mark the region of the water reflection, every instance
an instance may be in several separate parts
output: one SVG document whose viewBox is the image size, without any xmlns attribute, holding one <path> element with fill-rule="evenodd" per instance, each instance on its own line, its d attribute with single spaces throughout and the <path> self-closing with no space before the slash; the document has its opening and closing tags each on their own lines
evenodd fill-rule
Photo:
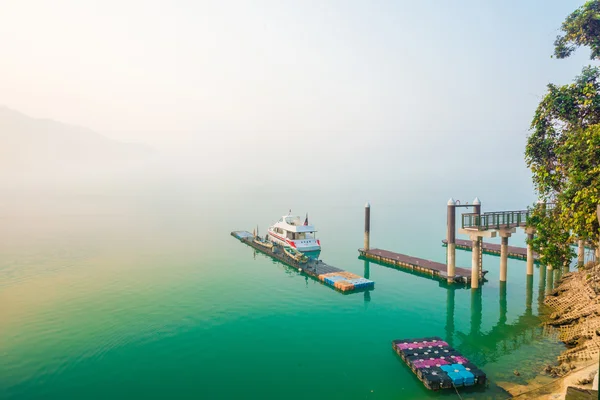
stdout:
<svg viewBox="0 0 600 400">
<path fill-rule="evenodd" d="M 471 326 L 470 334 L 473 338 L 477 336 L 481 333 L 482 315 L 482 291 L 481 287 L 476 289 L 471 289 Z"/>
<path fill-rule="evenodd" d="M 527 275 L 526 280 L 526 308 L 525 315 L 530 316 L 531 316 L 533 312 L 532 308 L 533 294 L 533 275 Z"/>
<path fill-rule="evenodd" d="M 483 331 L 483 290 L 486 290 L 486 300 L 490 293 L 484 288 L 470 289 L 460 285 L 450 285 L 445 281 L 439 281 L 439 287 L 446 289 L 446 319 L 444 328 L 446 341 L 481 366 L 498 360 L 501 356 L 515 352 L 525 344 L 531 344 L 541 333 L 540 327 L 541 318 L 533 313 L 534 276 L 526 276 L 525 293 L 521 293 L 512 300 L 520 305 L 524 305 L 525 311 L 512 323 L 508 324 L 508 282 L 499 282 L 497 301 L 499 313 L 497 320 L 491 329 Z M 455 322 L 457 289 L 460 296 L 468 290 L 470 291 L 470 324 L 468 333 L 457 331 Z M 540 275 L 538 305 L 543 305 L 544 295 L 547 283 L 552 287 L 556 274 L 552 271 L 547 272 L 545 267 L 539 267 Z M 399 270 L 404 273 L 436 279 L 417 272 L 393 267 L 376 261 L 371 261 L 372 263 Z M 362 258 L 364 262 L 366 278 L 369 273 L 370 262 Z M 488 311 L 490 306 L 486 305 Z"/>
<path fill-rule="evenodd" d="M 470 329 L 468 334 L 458 331 L 455 336 L 460 340 L 457 348 L 462 352 L 469 355 L 475 362 L 481 365 L 491 362 L 497 361 L 500 356 L 511 353 L 517 350 L 524 344 L 531 343 L 537 335 L 540 322 L 539 316 L 534 315 L 532 310 L 533 296 L 533 276 L 528 276 L 526 283 L 526 289 L 524 297 L 515 297 L 515 299 L 521 298 L 525 305 L 525 311 L 514 323 L 508 324 L 508 299 L 507 290 L 508 286 L 506 282 L 500 282 L 498 300 L 499 312 L 498 319 L 492 328 L 484 332 L 482 330 L 482 289 L 471 289 L 471 297 Z M 448 313 L 446 327 L 448 333 L 449 328 L 455 324 L 450 319 L 454 312 L 454 298 L 449 294 L 447 307 Z M 541 287 L 542 297 L 538 300 L 543 303 L 543 295 L 544 287 L 542 283 Z"/>
<path fill-rule="evenodd" d="M 554 280 L 554 271 L 550 269 L 551 270 L 547 270 L 546 275 L 546 294 L 548 294 L 553 290 Z M 551 267 L 546 268 L 547 269 Z"/>
<path fill-rule="evenodd" d="M 370 265 L 369 261 L 365 259 L 364 262 L 364 270 L 363 275 L 366 279 L 370 279 Z M 364 292 L 364 297 L 365 309 L 367 305 L 371 300 L 371 292 L 372 291 L 368 290 Z"/>
<path fill-rule="evenodd" d="M 500 282 L 499 291 L 499 296 L 500 300 L 499 303 L 499 318 L 498 325 L 505 325 L 507 321 L 507 282 Z"/>
<path fill-rule="evenodd" d="M 445 330 L 446 334 L 446 340 L 450 346 L 454 346 L 454 334 L 455 326 L 454 322 L 455 308 L 455 294 L 456 288 L 453 286 L 448 286 L 446 292 L 447 290 L 447 310 Z"/>
<path fill-rule="evenodd" d="M 547 268 L 544 266 L 540 266 L 539 269 L 539 276 L 538 297 L 538 304 L 542 304 L 544 299 L 545 294 L 544 290 L 546 283 L 546 276 Z"/>
</svg>

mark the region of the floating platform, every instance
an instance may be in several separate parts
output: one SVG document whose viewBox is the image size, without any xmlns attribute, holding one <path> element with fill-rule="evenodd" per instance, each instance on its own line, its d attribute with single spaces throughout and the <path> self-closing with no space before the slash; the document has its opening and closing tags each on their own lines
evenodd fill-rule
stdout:
<svg viewBox="0 0 600 400">
<path fill-rule="evenodd" d="M 527 249 L 525 248 L 510 246 L 508 246 L 508 256 L 509 258 L 525 260 L 527 259 Z M 498 244 L 486 243 L 482 243 L 482 249 L 484 253 L 495 255 L 500 255 L 501 251 L 501 246 Z M 456 248 L 465 250 L 472 251 L 472 241 L 468 240 L 457 239 L 455 243 Z M 539 255 L 534 252 L 534 259 L 536 262 L 539 261 Z M 447 247 L 447 239 L 442 240 L 443 246 Z"/>
<path fill-rule="evenodd" d="M 443 280 L 447 280 L 447 265 L 441 263 L 415 257 L 380 249 L 371 249 L 369 250 L 359 249 L 359 253 L 361 257 L 397 267 L 401 267 L 413 271 L 417 271 L 437 279 Z M 471 269 L 456 267 L 454 281 L 459 283 L 470 284 L 471 278 Z M 483 271 L 479 280 L 484 280 L 484 276 L 489 271 Z"/>
<path fill-rule="evenodd" d="M 454 387 L 485 385 L 487 380 L 486 374 L 439 337 L 429 337 L 417 339 L 400 339 L 392 341 L 392 348 L 402 359 L 424 385 L 431 390 L 450 389 Z"/>
<path fill-rule="evenodd" d="M 242 242 L 267 255 L 287 265 L 297 269 L 306 274 L 343 293 L 351 293 L 365 291 L 374 289 L 374 282 L 358 275 L 340 269 L 327 264 L 321 260 L 309 258 L 307 262 L 299 262 L 284 252 L 282 246 L 275 244 L 270 248 L 255 242 L 255 236 L 249 232 L 245 231 L 232 231 L 231 235 Z"/>
</svg>

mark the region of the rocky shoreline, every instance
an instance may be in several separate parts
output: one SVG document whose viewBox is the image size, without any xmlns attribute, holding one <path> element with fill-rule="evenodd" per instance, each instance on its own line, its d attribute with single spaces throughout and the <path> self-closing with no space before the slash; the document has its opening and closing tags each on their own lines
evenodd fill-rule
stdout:
<svg viewBox="0 0 600 400">
<path fill-rule="evenodd" d="M 565 273 L 554 290 L 547 294 L 544 302 L 553 312 L 543 326 L 556 332 L 559 340 L 565 343 L 567 349 L 558 356 L 557 363 L 546 367 L 539 376 L 526 385 L 516 385 L 504 388 L 515 398 L 524 399 L 567 399 L 567 391 L 582 390 L 592 398 L 597 399 L 597 392 L 593 392 L 593 381 L 598 372 L 598 362 L 600 355 L 600 264 L 591 263 L 576 271 Z"/>
</svg>

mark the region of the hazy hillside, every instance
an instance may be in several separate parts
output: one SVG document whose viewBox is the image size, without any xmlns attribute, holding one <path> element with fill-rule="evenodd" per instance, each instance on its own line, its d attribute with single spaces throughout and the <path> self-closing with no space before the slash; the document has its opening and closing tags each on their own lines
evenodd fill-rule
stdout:
<svg viewBox="0 0 600 400">
<path fill-rule="evenodd" d="M 140 164 L 149 158 L 153 153 L 152 149 L 143 145 L 117 142 L 85 128 L 65 124 L 50 120 L 33 118 L 5 107 L 0 107 L 0 176 L 30 177 L 54 175 L 59 176 L 81 175 L 88 173 L 114 172 Z"/>
</svg>

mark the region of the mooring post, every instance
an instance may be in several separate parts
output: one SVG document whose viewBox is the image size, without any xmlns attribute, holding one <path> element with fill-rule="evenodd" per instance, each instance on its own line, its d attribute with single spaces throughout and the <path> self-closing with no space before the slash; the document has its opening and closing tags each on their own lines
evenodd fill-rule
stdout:
<svg viewBox="0 0 600 400">
<path fill-rule="evenodd" d="M 450 198 L 447 204 L 447 272 L 447 283 L 454 283 L 455 271 L 455 231 L 456 227 L 455 218 L 456 203 L 454 199 Z"/>
<path fill-rule="evenodd" d="M 477 225 L 482 225 L 481 212 L 481 203 L 480 198 L 476 197 L 473 201 L 474 211 L 477 215 L 476 219 Z M 483 242 L 483 237 L 480 237 L 478 241 L 478 270 L 480 277 L 483 269 L 482 263 L 483 255 L 483 248 L 482 250 Z"/>
<path fill-rule="evenodd" d="M 476 197 L 473 202 L 474 212 L 476 214 L 479 216 L 481 215 L 481 202 L 479 198 L 477 197 Z M 480 219 L 479 222 L 480 224 Z"/>
<path fill-rule="evenodd" d="M 368 201 L 365 205 L 365 218 L 364 239 L 364 250 L 367 251 L 370 249 L 370 204 Z"/>
<path fill-rule="evenodd" d="M 479 286 L 479 260 L 480 256 L 479 239 L 477 235 L 471 235 L 472 245 L 472 256 L 471 279 L 471 288 L 476 290 Z"/>
</svg>

